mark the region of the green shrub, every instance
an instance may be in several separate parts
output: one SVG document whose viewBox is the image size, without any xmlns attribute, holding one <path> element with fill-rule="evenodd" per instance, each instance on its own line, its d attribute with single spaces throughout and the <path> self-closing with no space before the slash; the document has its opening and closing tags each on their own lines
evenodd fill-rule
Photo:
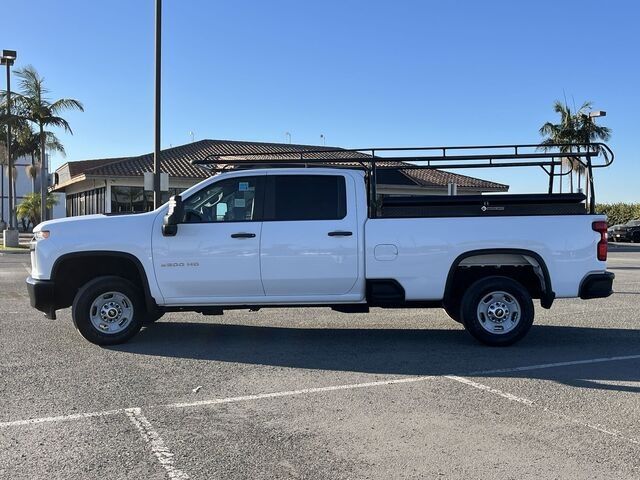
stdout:
<svg viewBox="0 0 640 480">
<path fill-rule="evenodd" d="M 629 203 L 615 203 L 611 204 L 596 204 L 596 210 L 598 213 L 607 215 L 609 225 L 622 224 L 634 219 L 640 219 L 640 203 L 631 204 Z"/>
</svg>

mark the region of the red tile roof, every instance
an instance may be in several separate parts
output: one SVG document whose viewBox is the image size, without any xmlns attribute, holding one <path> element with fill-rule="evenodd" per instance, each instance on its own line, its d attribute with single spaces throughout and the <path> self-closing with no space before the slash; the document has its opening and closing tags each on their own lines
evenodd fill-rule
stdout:
<svg viewBox="0 0 640 480">
<path fill-rule="evenodd" d="M 326 147 L 307 145 L 221 140 L 201 140 L 191 143 L 166 149 L 161 151 L 162 171 L 168 173 L 170 177 L 201 179 L 211 176 L 211 172 L 199 166 L 191 164 L 192 160 L 202 160 L 211 155 L 255 154 L 313 150 L 334 150 L 325 154 L 316 154 L 322 158 L 348 158 L 369 157 L 364 154 L 352 151 L 336 152 L 336 147 Z M 74 178 L 83 175 L 87 177 L 119 177 L 142 176 L 144 172 L 153 172 L 153 153 L 139 156 L 69 162 L 58 169 L 58 171 L 68 168 L 70 184 Z M 428 187 L 446 187 L 448 183 L 456 183 L 459 188 L 469 188 L 487 191 L 507 191 L 509 186 L 497 183 L 439 170 L 410 169 L 400 171 L 406 182 L 396 175 L 393 184 L 414 185 Z"/>
</svg>

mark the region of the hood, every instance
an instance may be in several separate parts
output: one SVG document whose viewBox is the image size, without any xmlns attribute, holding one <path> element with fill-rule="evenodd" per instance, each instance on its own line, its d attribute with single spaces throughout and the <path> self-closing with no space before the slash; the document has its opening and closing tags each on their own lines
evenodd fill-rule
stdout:
<svg viewBox="0 0 640 480">
<path fill-rule="evenodd" d="M 142 223 L 146 220 L 155 217 L 158 212 L 153 211 L 152 212 L 125 214 L 98 214 L 78 216 L 49 220 L 42 222 L 34 227 L 33 232 L 35 233 L 42 230 L 63 231 L 85 231 L 97 229 L 109 228 L 117 224 L 122 225 L 130 225 Z"/>
<path fill-rule="evenodd" d="M 74 224 L 78 224 L 75 222 L 85 222 L 97 219 L 101 219 L 107 216 L 103 214 L 95 214 L 93 215 L 89 215 L 70 217 L 49 220 L 40 223 L 33 228 L 34 233 L 42 230 L 46 230 L 50 227 L 53 227 L 67 223 L 74 222 Z"/>
</svg>

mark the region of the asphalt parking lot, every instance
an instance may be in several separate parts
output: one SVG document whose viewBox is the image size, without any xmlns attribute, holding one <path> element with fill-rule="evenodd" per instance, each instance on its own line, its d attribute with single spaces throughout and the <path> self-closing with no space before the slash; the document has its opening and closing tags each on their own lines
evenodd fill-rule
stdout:
<svg viewBox="0 0 640 480">
<path fill-rule="evenodd" d="M 15 479 L 130 479 L 405 478 L 503 478 L 640 479 L 640 252 L 636 247 L 611 247 L 609 267 L 616 274 L 615 295 L 602 301 L 559 300 L 550 312 L 537 307 L 535 326 L 523 341 L 509 349 L 480 346 L 441 310 L 375 310 L 370 314 L 338 314 L 326 309 L 287 309 L 231 312 L 217 318 L 195 314 L 169 314 L 124 345 L 104 349 L 88 343 L 74 331 L 69 310 L 59 312 L 58 320 L 47 320 L 29 307 L 24 281 L 30 264 L 27 255 L 0 255 L 0 478 Z"/>
</svg>

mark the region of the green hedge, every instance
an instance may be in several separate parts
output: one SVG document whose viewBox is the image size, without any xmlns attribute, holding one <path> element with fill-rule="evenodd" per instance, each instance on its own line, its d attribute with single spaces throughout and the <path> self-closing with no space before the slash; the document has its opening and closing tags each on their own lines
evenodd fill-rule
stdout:
<svg viewBox="0 0 640 480">
<path fill-rule="evenodd" d="M 609 225 L 622 224 L 634 219 L 640 219 L 640 204 L 638 203 L 633 204 L 627 203 L 615 203 L 611 204 L 596 204 L 596 212 L 607 215 Z"/>
</svg>

